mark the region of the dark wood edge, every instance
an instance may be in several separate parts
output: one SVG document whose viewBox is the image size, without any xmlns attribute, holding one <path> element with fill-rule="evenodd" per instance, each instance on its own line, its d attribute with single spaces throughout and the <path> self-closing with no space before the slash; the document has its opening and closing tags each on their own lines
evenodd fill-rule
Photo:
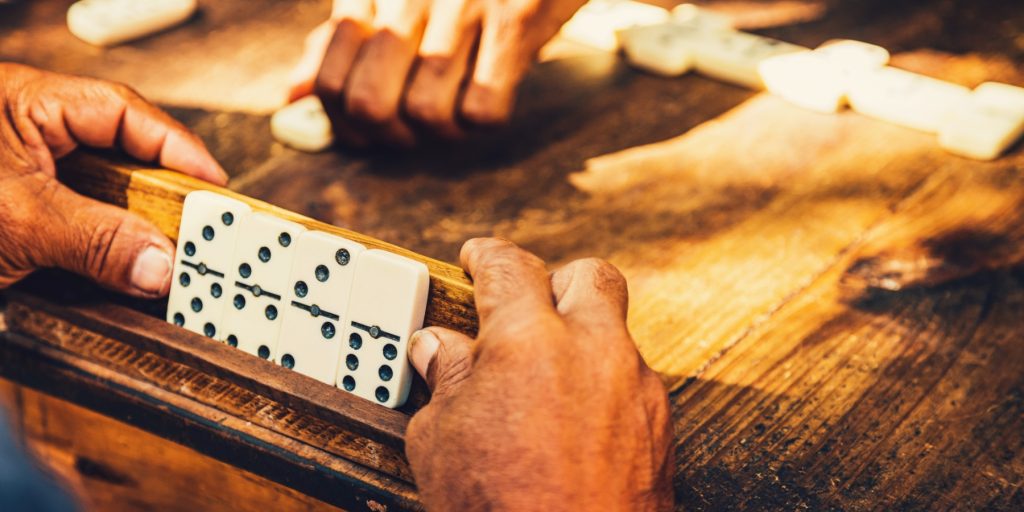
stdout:
<svg viewBox="0 0 1024 512">
<path fill-rule="evenodd" d="M 104 373 L 102 367 L 24 336 L 8 332 L 0 334 L 0 372 L 5 378 L 59 398 L 67 400 L 196 450 L 223 462 L 240 467 L 317 499 L 348 510 L 420 510 L 413 486 L 399 481 L 237 418 L 224 418 L 201 404 L 123 375 Z"/>
<path fill-rule="evenodd" d="M 21 289 L 8 290 L 8 324 L 11 331 L 45 339 L 46 333 L 37 333 L 38 327 L 26 324 L 26 315 L 17 312 L 18 305 L 62 319 L 75 326 L 188 366 L 232 383 L 258 394 L 269 397 L 295 410 L 324 419 L 353 432 L 396 447 L 404 447 L 404 433 L 408 423 L 408 416 L 399 411 L 382 407 L 290 370 L 126 307 L 109 303 L 58 304 Z"/>
<path fill-rule="evenodd" d="M 327 224 L 173 171 L 149 168 L 112 155 L 79 151 L 58 162 L 58 175 L 61 181 L 80 193 L 98 200 L 123 207 L 150 221 L 172 240 L 176 241 L 184 196 L 194 190 L 210 190 L 245 202 L 255 210 L 268 213 L 319 230 L 345 237 L 373 248 L 384 249 L 424 263 L 428 267 L 431 277 L 425 324 L 450 328 L 473 336 L 478 330 L 478 321 L 474 305 L 472 282 L 461 268 L 355 232 Z"/>
</svg>

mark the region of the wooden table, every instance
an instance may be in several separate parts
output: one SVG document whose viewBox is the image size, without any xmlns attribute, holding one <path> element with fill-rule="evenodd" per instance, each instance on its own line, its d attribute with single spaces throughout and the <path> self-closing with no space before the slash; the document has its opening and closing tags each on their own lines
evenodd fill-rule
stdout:
<svg viewBox="0 0 1024 512">
<path fill-rule="evenodd" d="M 989 164 L 950 156 L 937 147 L 935 138 L 847 112 L 829 116 L 806 112 L 774 98 L 696 76 L 665 80 L 634 72 L 613 57 L 553 44 L 524 86 L 513 125 L 467 144 L 400 154 L 388 151 L 299 154 L 271 142 L 265 113 L 280 102 L 286 72 L 306 31 L 327 15 L 325 2 L 230 1 L 206 2 L 198 19 L 174 32 L 106 51 L 73 40 L 62 23 L 67 1 L 38 1 L 0 7 L 0 57 L 56 70 L 123 80 L 164 105 L 201 135 L 233 175 L 233 190 L 451 262 L 467 237 L 497 235 L 512 239 L 557 266 L 578 257 L 600 256 L 619 266 L 631 283 L 630 325 L 642 353 L 670 387 L 676 436 L 676 497 L 681 509 L 1024 509 L 1024 152 L 1019 148 Z M 220 440 L 173 436 L 165 415 L 142 421 L 128 410 L 33 384 L 26 371 L 8 371 L 2 388 L 28 441 L 46 462 L 84 492 L 97 508 L 235 509 L 379 506 L 373 499 L 349 501 L 247 462 L 246 454 L 216 449 Z M 833 37 L 857 38 L 889 47 L 898 66 L 970 86 L 990 79 L 1024 86 L 1024 11 L 1016 0 L 880 1 L 714 2 L 736 14 L 744 27 L 810 47 Z M 395 508 L 415 502 L 414 489 L 401 487 Z"/>
</svg>

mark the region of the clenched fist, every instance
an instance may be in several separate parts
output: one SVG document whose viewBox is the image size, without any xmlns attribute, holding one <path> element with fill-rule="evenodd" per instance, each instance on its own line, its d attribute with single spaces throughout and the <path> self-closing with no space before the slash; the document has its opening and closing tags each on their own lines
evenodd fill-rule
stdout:
<svg viewBox="0 0 1024 512">
<path fill-rule="evenodd" d="M 100 148 L 118 147 L 141 160 L 151 161 L 218 184 L 226 183 L 226 175 L 196 136 L 126 86 L 93 79 L 60 75 L 9 63 L 0 63 L 0 106 L 5 114 L 0 119 L 0 288 L 6 288 L 40 267 L 59 267 L 83 274 L 110 288 L 140 297 L 156 297 L 168 293 L 174 247 L 156 227 L 127 211 L 82 197 L 55 180 L 55 159 L 69 153 L 80 144 Z"/>
<path fill-rule="evenodd" d="M 491 125 L 504 122 L 510 116 L 518 84 L 541 48 L 582 5 L 585 0 L 335 0 L 331 19 L 315 29 L 307 39 L 305 53 L 292 75 L 291 100 L 316 92 L 325 105 L 338 138 L 351 146 L 379 142 L 409 146 L 425 133 L 453 139 L 464 135 L 464 125 Z"/>
<path fill-rule="evenodd" d="M 669 510 L 672 506 L 669 410 L 666 392 L 659 378 L 642 360 L 626 327 L 627 293 L 625 281 L 614 267 L 597 260 L 577 261 L 549 275 L 541 260 L 503 240 L 480 239 L 467 242 L 461 253 L 462 264 L 473 277 L 480 328 L 478 339 L 433 326 L 413 336 L 409 358 L 433 390 L 430 403 L 413 417 L 407 431 L 407 454 L 423 501 L 428 510 Z"/>
</svg>

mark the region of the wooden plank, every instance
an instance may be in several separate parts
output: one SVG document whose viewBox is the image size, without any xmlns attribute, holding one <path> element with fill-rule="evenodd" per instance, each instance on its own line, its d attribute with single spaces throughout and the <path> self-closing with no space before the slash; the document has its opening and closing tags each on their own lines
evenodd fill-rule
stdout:
<svg viewBox="0 0 1024 512">
<path fill-rule="evenodd" d="M 836 265 L 725 353 L 673 396 L 677 462 L 676 498 L 689 509 L 927 509 L 950 508 L 1013 510 L 1020 508 L 1024 464 L 1024 378 L 1018 363 L 1024 356 L 1024 272 L 1024 223 L 1020 223 L 1024 192 L 1021 168 L 1014 159 L 978 166 L 969 174 L 953 164 L 939 169 L 887 218 L 840 258 Z M 976 264 L 963 265 L 961 250 L 991 252 Z M 945 243 L 951 240 L 984 240 L 981 246 Z M 907 259 L 908 253 L 928 257 Z"/>
<path fill-rule="evenodd" d="M 321 222 L 176 172 L 152 168 L 84 152 L 80 152 L 60 161 L 58 172 L 60 180 L 84 195 L 126 208 L 150 221 L 172 240 L 177 239 L 183 201 L 186 194 L 194 190 L 209 190 L 246 202 L 256 211 L 268 213 L 303 225 L 309 228 L 334 234 L 359 242 L 370 248 L 384 249 L 426 264 L 430 272 L 430 287 L 425 324 L 443 326 L 474 335 L 478 326 L 473 300 L 472 285 L 464 271 L 460 268 L 358 233 Z"/>
<path fill-rule="evenodd" d="M 35 459 L 72 489 L 87 510 L 162 511 L 189 511 L 200 510 L 234 512 L 264 510 L 282 511 L 341 510 L 324 502 L 250 472 L 229 465 L 184 446 L 114 419 L 0 378 L 0 395 L 8 398 L 8 418 L 16 421 L 23 440 Z"/>
<path fill-rule="evenodd" d="M 191 399 L 184 394 L 172 392 L 32 339 L 11 333 L 4 333 L 0 360 L 0 374 L 7 379 L 93 410 L 188 447 L 215 459 L 241 468 L 314 498 L 345 509 L 364 509 L 413 510 L 419 509 L 412 486 L 306 443 L 263 427 L 257 423 L 225 413 Z"/>
</svg>

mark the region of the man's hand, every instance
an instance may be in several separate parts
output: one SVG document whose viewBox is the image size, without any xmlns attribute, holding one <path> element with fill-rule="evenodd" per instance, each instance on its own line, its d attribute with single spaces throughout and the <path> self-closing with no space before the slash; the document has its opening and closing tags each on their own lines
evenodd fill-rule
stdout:
<svg viewBox="0 0 1024 512">
<path fill-rule="evenodd" d="M 305 52 L 293 74 L 290 100 L 315 92 L 322 99 L 340 141 L 358 146 L 377 141 L 409 147 L 423 131 L 446 138 L 458 138 L 464 135 L 462 121 L 474 125 L 503 124 L 510 116 L 518 84 L 542 47 L 586 0 L 335 0 L 331 19 L 314 30 L 307 39 Z"/>
<path fill-rule="evenodd" d="M 141 297 L 156 297 L 168 293 L 174 248 L 156 227 L 127 211 L 79 196 L 56 180 L 55 160 L 73 150 L 79 144 L 103 148 L 117 147 L 142 160 L 151 161 L 221 185 L 228 178 L 198 138 L 166 114 L 123 85 L 92 79 L 60 75 L 10 63 L 0 63 L 0 105 L 4 114 L 0 119 L 0 288 L 5 288 L 40 267 L 61 267 L 92 278 L 110 288 Z"/>
<path fill-rule="evenodd" d="M 480 330 L 477 340 L 435 326 L 418 332 L 412 339 L 409 358 L 433 391 L 431 402 L 414 416 L 407 431 L 407 453 L 422 499 L 428 510 L 669 510 L 672 506 L 669 410 L 666 392 L 657 375 L 643 362 L 626 328 L 627 292 L 625 281 L 613 266 L 598 260 L 579 260 L 549 275 L 542 261 L 510 243 L 493 239 L 476 239 L 463 246 L 461 261 L 474 280 Z"/>
</svg>

